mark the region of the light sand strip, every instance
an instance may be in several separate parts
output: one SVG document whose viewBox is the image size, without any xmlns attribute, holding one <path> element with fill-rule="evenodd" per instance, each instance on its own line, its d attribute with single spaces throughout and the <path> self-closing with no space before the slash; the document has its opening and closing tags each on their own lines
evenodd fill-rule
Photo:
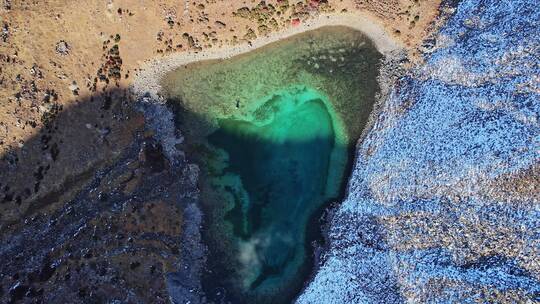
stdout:
<svg viewBox="0 0 540 304">
<path fill-rule="evenodd" d="M 267 36 L 258 38 L 253 41 L 250 46 L 247 42 L 238 45 L 205 50 L 201 52 L 190 52 L 176 53 L 166 56 L 153 59 L 143 64 L 137 74 L 131 87 L 133 92 L 138 96 L 148 96 L 158 102 L 165 101 L 158 94 L 161 88 L 160 84 L 163 77 L 168 73 L 181 66 L 194 62 L 205 60 L 220 59 L 224 59 L 239 55 L 292 36 L 297 34 L 327 26 L 344 26 L 352 28 L 363 33 L 372 40 L 375 46 L 382 54 L 386 54 L 392 51 L 402 49 L 402 46 L 387 33 L 382 26 L 369 16 L 361 13 L 354 13 L 356 14 L 321 15 L 308 20 L 301 24 L 296 26 L 290 26 L 286 29 L 282 31 L 272 33 Z"/>
</svg>

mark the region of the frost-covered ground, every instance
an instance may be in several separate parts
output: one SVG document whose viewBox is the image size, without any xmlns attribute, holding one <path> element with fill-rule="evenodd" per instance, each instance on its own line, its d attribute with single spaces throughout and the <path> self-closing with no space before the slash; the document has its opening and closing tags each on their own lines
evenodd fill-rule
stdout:
<svg viewBox="0 0 540 304">
<path fill-rule="evenodd" d="M 477 298 L 490 302 L 540 302 L 540 7 L 537 0 L 463 0 L 438 36 L 436 45 L 426 57 L 426 63 L 401 80 L 384 107 L 373 128 L 359 148 L 357 163 L 350 184 L 349 194 L 333 219 L 330 235 L 330 247 L 315 278 L 298 299 L 298 303 L 319 303 L 472 302 Z"/>
</svg>

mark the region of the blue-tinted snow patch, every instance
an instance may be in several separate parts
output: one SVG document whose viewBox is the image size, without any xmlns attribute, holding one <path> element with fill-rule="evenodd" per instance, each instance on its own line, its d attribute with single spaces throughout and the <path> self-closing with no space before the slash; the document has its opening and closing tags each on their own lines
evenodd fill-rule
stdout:
<svg viewBox="0 0 540 304">
<path fill-rule="evenodd" d="M 540 161 L 540 11 L 537 0 L 465 0 L 460 2 L 457 10 L 440 32 L 438 49 L 427 55 L 425 64 L 400 81 L 359 149 L 358 159 L 350 184 L 350 193 L 333 220 L 331 249 L 314 280 L 298 300 L 303 303 L 367 303 L 381 301 L 396 303 L 402 301 L 403 290 L 417 290 L 428 294 L 428 301 L 439 303 L 466 301 L 466 292 L 458 287 L 447 286 L 444 291 L 431 290 L 427 282 L 432 278 L 444 278 L 472 286 L 503 291 L 517 290 L 534 300 L 540 292 L 539 274 L 531 274 L 521 268 L 516 260 L 502 256 L 478 257 L 478 262 L 466 266 L 443 247 L 427 250 L 395 251 L 384 244 L 384 231 L 375 226 L 381 216 L 423 212 L 434 214 L 448 212 L 447 219 L 456 219 L 474 214 L 483 224 L 495 227 L 507 227 L 509 231 L 521 231 L 519 235 L 502 235 L 510 239 L 516 238 L 530 245 L 540 239 L 540 209 L 536 201 L 519 204 L 491 201 L 478 193 L 477 179 L 488 180 L 525 169 Z M 454 250 L 467 250 L 467 244 L 458 244 Z M 376 288 L 366 278 L 383 285 Z M 520 253 L 525 258 L 536 253 Z"/>
</svg>

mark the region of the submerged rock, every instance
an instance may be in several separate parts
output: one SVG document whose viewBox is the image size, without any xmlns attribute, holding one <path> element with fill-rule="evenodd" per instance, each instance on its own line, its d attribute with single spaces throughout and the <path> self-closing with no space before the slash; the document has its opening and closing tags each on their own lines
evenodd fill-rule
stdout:
<svg viewBox="0 0 540 304">
<path fill-rule="evenodd" d="M 204 277 L 203 285 L 211 301 L 228 301 L 236 303 L 289 303 L 298 293 L 312 268 L 311 242 L 318 237 L 316 219 L 329 202 L 341 199 L 352 158 L 351 152 L 367 120 L 378 90 L 377 81 L 378 64 L 382 56 L 362 32 L 343 27 L 328 27 L 301 34 L 246 54 L 221 61 L 200 62 L 182 67 L 168 74 L 163 80 L 169 106 L 174 109 L 177 126 L 186 139 L 181 147 L 186 153 L 187 158 L 200 165 L 201 173 L 198 185 L 201 190 L 200 203 L 206 217 L 203 234 L 209 253 L 207 267 L 212 271 Z M 330 55 L 340 51 L 347 64 L 331 60 Z M 310 66 L 311 58 L 321 58 L 321 68 Z M 225 289 L 225 294 L 214 292 Z"/>
</svg>

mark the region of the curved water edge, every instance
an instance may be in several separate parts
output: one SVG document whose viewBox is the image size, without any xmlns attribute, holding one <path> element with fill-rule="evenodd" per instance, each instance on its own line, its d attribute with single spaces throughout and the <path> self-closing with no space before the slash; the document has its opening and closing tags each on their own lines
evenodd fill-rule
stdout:
<svg viewBox="0 0 540 304">
<path fill-rule="evenodd" d="M 211 291 L 225 286 L 229 293 L 228 299 L 234 301 L 274 302 L 277 295 L 285 303 L 294 297 L 303 285 L 307 271 L 312 268 L 312 249 L 309 245 L 317 233 L 306 235 L 306 225 L 314 213 L 331 201 L 339 200 L 344 188 L 356 141 L 360 135 L 369 116 L 378 90 L 377 80 L 380 54 L 362 33 L 345 27 L 325 27 L 288 38 L 251 52 L 225 60 L 202 61 L 184 66 L 167 75 L 163 82 L 163 93 L 175 113 L 178 126 L 186 140 L 182 148 L 191 160 L 200 165 L 201 206 L 205 214 L 206 222 L 204 230 L 205 242 L 209 247 L 208 267 L 212 272 L 205 281 L 206 290 Z"/>
<path fill-rule="evenodd" d="M 401 79 L 389 99 L 384 101 L 384 109 L 360 147 L 348 195 L 336 213 L 330 233 L 331 245 L 327 259 L 300 298 L 298 303 L 361 303 L 446 302 L 465 303 L 478 301 L 527 303 L 538 301 L 539 290 L 537 241 L 538 213 L 538 192 L 514 187 L 521 184 L 537 190 L 539 156 L 537 147 L 540 131 L 537 124 L 540 111 L 538 84 L 539 13 L 533 0 L 522 0 L 509 2 L 473 0 L 456 2 L 456 11 L 441 30 L 426 57 L 424 64 Z"/>
<path fill-rule="evenodd" d="M 147 92 L 141 96 L 144 101 L 159 102 L 163 98 L 157 94 L 152 94 Z M 328 206 L 325 202 L 326 205 L 320 207 L 318 211 L 313 213 L 313 216 L 310 220 L 311 223 L 318 222 L 323 212 Z M 339 116 L 336 116 L 334 110 L 330 110 L 332 111 L 328 111 L 331 116 L 333 116 L 332 120 L 334 127 L 338 128 L 343 128 L 343 122 L 338 121 L 340 120 Z M 369 121 L 372 121 L 369 117 L 374 115 L 373 111 L 368 111 L 367 115 L 363 119 L 366 125 L 370 125 Z M 381 95 L 385 95 L 388 91 L 387 87 L 382 87 L 380 91 L 378 91 L 379 96 L 378 96 L 377 100 L 381 100 Z M 333 104 L 328 102 L 328 97 L 324 95 L 321 99 L 327 107 L 332 108 Z M 382 83 L 380 82 L 378 84 L 376 78 L 385 77 L 389 75 L 389 73 L 384 73 L 384 75 L 374 75 L 373 79 L 376 85 Z M 354 138 L 360 138 L 362 131 L 365 130 L 362 126 L 360 129 L 355 131 Z M 352 159 L 350 159 L 344 167 L 346 170 L 350 170 L 350 167 L 352 163 Z M 350 157 L 355 157 L 354 150 L 354 144 L 353 147 L 349 149 Z M 310 265 L 309 269 L 304 270 L 306 276 L 314 270 Z M 388 57 L 389 54 L 395 55 L 395 53 L 389 52 L 391 53 L 386 52 L 387 57 L 383 59 L 379 58 L 379 59 L 384 60 L 391 62 Z M 345 189 L 343 187 L 341 190 L 340 196 L 341 198 L 344 194 Z M 318 238 L 318 236 L 311 235 L 310 237 L 311 239 Z M 344 131 L 338 132 L 343 138 Z M 311 231 L 311 233 L 318 234 L 320 237 L 319 231 L 315 232 Z M 373 104 L 371 105 L 376 104 L 374 99 L 370 102 Z M 302 282 L 302 284 L 298 286 L 300 287 L 306 282 Z M 175 62 L 186 62 L 181 60 Z M 157 97 L 157 99 L 150 97 L 152 96 Z M 311 247 L 311 244 L 305 244 L 310 247 Z M 272 92 L 272 94 L 276 95 L 276 92 Z M 207 58 L 209 57 L 202 56 L 202 58 Z M 377 72 L 380 67 L 377 67 Z M 136 85 L 135 87 L 134 87 L 136 92 Z M 376 105 L 375 108 L 379 108 Z M 347 140 L 342 138 L 341 140 Z M 297 294 L 299 290 L 295 292 Z M 171 65 L 168 66 L 170 69 Z M 388 83 L 387 81 L 384 82 Z"/>
<path fill-rule="evenodd" d="M 386 57 L 403 57 L 404 47 L 387 32 L 381 24 L 370 16 L 359 12 L 354 13 L 334 15 L 322 14 L 307 21 L 299 26 L 291 27 L 278 32 L 272 33 L 267 36 L 258 38 L 251 42 L 251 44 L 245 43 L 233 46 L 211 49 L 200 52 L 189 51 L 189 52 L 171 54 L 166 56 L 160 56 L 143 63 L 138 71 L 130 88 L 133 93 L 137 96 L 142 97 L 146 96 L 154 102 L 164 103 L 166 101 L 160 96 L 161 88 L 161 82 L 165 75 L 181 66 L 195 62 L 207 60 L 224 59 L 250 52 L 269 44 L 285 39 L 298 34 L 328 26 L 336 26 L 347 27 L 362 33 L 371 40 L 378 51 Z"/>
</svg>

